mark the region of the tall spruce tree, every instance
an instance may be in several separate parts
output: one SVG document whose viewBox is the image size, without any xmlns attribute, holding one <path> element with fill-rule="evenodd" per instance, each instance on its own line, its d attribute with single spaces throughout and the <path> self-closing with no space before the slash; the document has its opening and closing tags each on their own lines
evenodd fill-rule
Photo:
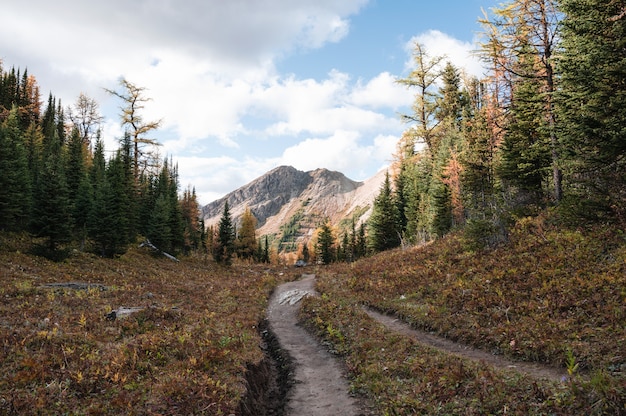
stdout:
<svg viewBox="0 0 626 416">
<path fill-rule="evenodd" d="M 497 121 L 500 127 L 505 128 L 508 120 L 505 110 L 510 108 L 516 88 L 516 84 L 532 80 L 539 88 L 533 99 L 538 106 L 541 129 L 541 134 L 547 138 L 547 146 L 541 150 L 547 154 L 536 157 L 549 160 L 552 172 L 551 181 L 553 201 L 558 202 L 562 196 L 562 175 L 560 163 L 560 149 L 556 134 L 556 118 L 554 106 L 554 95 L 558 78 L 555 73 L 553 56 L 559 36 L 558 29 L 561 15 L 557 7 L 557 0 L 514 0 L 492 9 L 493 17 L 480 20 L 486 30 L 487 41 L 481 45 L 483 58 L 491 64 L 493 94 L 502 119 Z"/>
<path fill-rule="evenodd" d="M 624 1 L 589 0 L 585 1 L 560 0 L 561 8 L 565 15 L 562 27 L 562 52 L 558 64 L 562 84 L 559 96 L 559 118 L 561 140 L 567 152 L 567 167 L 574 185 L 568 190 L 579 201 L 592 201 L 593 208 L 586 208 L 587 212 L 609 212 L 623 220 L 626 216 L 626 130 L 626 65 L 626 5 Z"/>
<path fill-rule="evenodd" d="M 116 154 L 108 163 L 104 173 L 100 172 L 101 158 L 98 147 L 94 159 L 94 168 L 91 173 L 95 177 L 94 188 L 94 198 L 90 218 L 90 234 L 98 248 L 101 255 L 108 257 L 113 257 L 125 252 L 129 243 L 135 239 L 135 235 L 134 192 L 132 173 L 130 169 L 129 148 L 125 146 L 118 150 Z"/>
<path fill-rule="evenodd" d="M 160 249 L 168 252 L 172 251 L 177 252 L 183 249 L 184 243 L 184 225 L 182 207 L 178 198 L 178 182 L 176 168 L 172 166 L 171 160 L 165 159 L 160 170 L 159 175 L 143 174 L 140 179 L 139 194 L 139 229 L 152 243 Z"/>
<path fill-rule="evenodd" d="M 428 188 L 428 215 L 429 233 L 438 236 L 443 236 L 450 230 L 453 224 L 453 218 L 452 213 L 453 209 L 452 190 L 451 186 L 455 184 L 449 177 L 454 174 L 453 156 L 461 152 L 463 145 L 463 138 L 461 134 L 463 120 L 464 108 L 467 104 L 467 92 L 461 90 L 461 81 L 459 72 L 455 66 L 448 62 L 442 73 L 442 87 L 440 88 L 436 116 L 440 123 L 440 133 L 439 145 L 433 159 L 431 178 Z M 460 193 L 459 188 L 454 191 Z M 457 205 L 461 202 L 457 200 Z"/>
<path fill-rule="evenodd" d="M 30 217 L 32 201 L 31 196 L 31 177 L 28 166 L 27 154 L 19 128 L 19 121 L 17 115 L 17 110 L 14 106 L 5 122 L 0 124 L 0 229 L 15 231 L 25 230 L 28 225 L 28 221 Z"/>
<path fill-rule="evenodd" d="M 67 146 L 67 162 L 66 166 L 67 176 L 67 181 L 72 215 L 74 222 L 74 232 L 76 236 L 81 242 L 81 247 L 86 237 L 87 224 L 91 205 L 91 183 L 90 183 L 86 165 L 88 157 L 88 150 L 86 145 L 80 136 L 77 129 L 73 129 Z"/>
<path fill-rule="evenodd" d="M 167 252 L 172 251 L 172 241 L 173 237 L 170 225 L 171 208 L 171 204 L 166 194 L 160 194 L 157 197 L 153 207 L 152 208 L 149 220 L 149 234 L 147 235 L 151 243 L 161 250 Z"/>
<path fill-rule="evenodd" d="M 71 241 L 73 225 L 71 211 L 71 206 L 66 178 L 62 143 L 55 129 L 50 131 L 51 137 L 47 138 L 47 143 L 43 158 L 42 173 L 35 188 L 34 205 L 32 227 L 35 234 L 48 239 L 48 248 L 53 254 L 60 244 Z"/>
<path fill-rule="evenodd" d="M 466 104 L 467 98 L 461 89 L 461 79 L 459 71 L 452 63 L 448 61 L 445 66 L 441 74 L 442 87 L 440 88 L 439 95 L 436 99 L 437 103 L 436 112 L 435 116 L 445 130 L 451 130 L 460 131 L 462 124 L 463 109 Z"/>
<path fill-rule="evenodd" d="M 262 262 L 265 263 L 270 263 L 270 250 L 269 237 L 265 234 L 263 250 Z"/>
<path fill-rule="evenodd" d="M 320 226 L 318 230 L 318 236 L 316 246 L 316 258 L 318 263 L 325 264 L 329 264 L 335 261 L 336 257 L 335 243 L 336 243 L 332 228 L 329 220 L 327 218 Z"/>
<path fill-rule="evenodd" d="M 229 265 L 231 263 L 234 252 L 235 234 L 235 229 L 227 200 L 225 203 L 223 212 L 218 225 L 217 237 L 215 243 L 213 254 L 214 258 L 217 262 Z"/>
<path fill-rule="evenodd" d="M 378 252 L 400 246 L 400 241 L 399 215 L 397 209 L 397 205 L 394 200 L 389 174 L 387 173 L 379 194 L 374 200 L 372 212 L 368 222 L 369 230 L 369 245 L 373 251 Z"/>
<path fill-rule="evenodd" d="M 30 177 L 31 184 L 36 184 L 40 175 L 42 162 L 44 138 L 41 126 L 37 123 L 32 123 L 27 129 L 24 134 L 24 142 L 27 155 L 28 168 Z"/>
<path fill-rule="evenodd" d="M 413 163 L 409 165 L 406 171 L 408 179 L 406 182 L 405 191 L 407 198 L 406 211 L 405 213 L 407 221 L 405 236 L 407 241 L 414 243 L 430 240 L 431 224 L 432 218 L 430 192 L 433 180 L 433 161 L 431 156 L 424 152 L 418 152 L 413 159 Z"/>
<path fill-rule="evenodd" d="M 541 80 L 536 76 L 537 54 L 529 43 L 521 46 L 517 62 L 515 66 L 516 80 L 513 86 L 511 105 L 509 111 L 509 121 L 505 128 L 504 139 L 501 147 L 502 161 L 497 170 L 500 178 L 509 186 L 516 199 L 513 206 L 534 204 L 541 205 L 544 200 L 544 188 L 551 168 L 550 131 L 546 122 L 544 101 L 541 89 Z"/>
<path fill-rule="evenodd" d="M 184 243 L 184 227 L 182 211 L 178 196 L 179 186 L 178 166 L 174 164 L 171 157 L 168 166 L 171 166 L 169 170 L 169 177 L 167 191 L 167 196 L 170 207 L 169 225 L 171 230 L 171 249 L 176 252 L 180 252 L 182 250 Z"/>
</svg>

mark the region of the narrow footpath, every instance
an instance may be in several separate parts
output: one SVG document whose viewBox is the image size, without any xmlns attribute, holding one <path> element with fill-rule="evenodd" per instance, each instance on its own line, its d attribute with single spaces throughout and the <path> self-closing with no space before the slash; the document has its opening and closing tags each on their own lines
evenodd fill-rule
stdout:
<svg viewBox="0 0 626 416">
<path fill-rule="evenodd" d="M 284 416 L 322 416 L 331 415 L 362 416 L 371 415 L 371 409 L 363 402 L 349 394 L 349 383 L 339 361 L 326 350 L 317 340 L 298 324 L 299 303 L 304 297 L 316 294 L 314 287 L 315 274 L 304 274 L 301 279 L 278 286 L 270 299 L 268 310 L 268 321 L 271 330 L 280 344 L 280 348 L 290 356 L 293 367 L 293 385 L 287 395 Z M 544 379 L 559 382 L 566 376 L 565 371 L 537 363 L 517 362 L 457 343 L 424 331 L 413 329 L 407 324 L 392 316 L 382 314 L 364 306 L 364 311 L 372 318 L 389 329 L 414 338 L 419 342 L 448 353 L 457 355 L 463 358 L 487 363 L 495 368 L 519 372 L 538 379 Z"/>
<path fill-rule="evenodd" d="M 398 332 L 416 339 L 419 343 L 427 345 L 442 351 L 475 361 L 483 362 L 495 368 L 515 371 L 520 373 L 525 374 L 537 379 L 546 379 L 552 381 L 561 382 L 567 375 L 565 370 L 552 367 L 544 364 L 516 361 L 510 360 L 502 356 L 494 355 L 485 351 L 464 345 L 439 336 L 434 335 L 428 332 L 415 329 L 408 324 L 392 316 L 388 315 L 382 314 L 369 308 L 364 308 L 365 312 L 371 317 L 392 331 Z"/>
<path fill-rule="evenodd" d="M 294 384 L 287 396 L 285 416 L 318 416 L 337 415 L 356 416 L 365 415 L 357 399 L 349 395 L 349 383 L 338 360 L 334 357 L 297 322 L 297 315 L 300 300 L 304 297 L 315 293 L 314 286 L 315 274 L 304 275 L 300 280 L 283 284 L 277 287 L 270 300 L 268 311 L 268 319 L 271 330 L 277 338 L 281 348 L 289 354 L 293 362 Z"/>
</svg>

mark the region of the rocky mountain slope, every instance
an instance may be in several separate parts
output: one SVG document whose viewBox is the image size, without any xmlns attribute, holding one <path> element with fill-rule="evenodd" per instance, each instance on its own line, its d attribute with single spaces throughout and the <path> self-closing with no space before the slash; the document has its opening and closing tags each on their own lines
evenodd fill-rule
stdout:
<svg viewBox="0 0 626 416">
<path fill-rule="evenodd" d="M 280 240 L 293 242 L 305 239 L 310 236 L 324 218 L 329 218 L 332 224 L 338 226 L 350 226 L 352 218 L 358 223 L 365 220 L 369 217 L 373 200 L 378 194 L 385 175 L 384 170 L 364 182 L 353 181 L 341 173 L 325 169 L 303 172 L 289 166 L 280 166 L 270 171 L 246 185 L 203 207 L 202 212 L 206 226 L 217 225 L 223 212 L 225 202 L 228 201 L 231 215 L 237 225 L 247 206 L 257 219 L 257 236 L 269 235 L 274 236 Z"/>
</svg>

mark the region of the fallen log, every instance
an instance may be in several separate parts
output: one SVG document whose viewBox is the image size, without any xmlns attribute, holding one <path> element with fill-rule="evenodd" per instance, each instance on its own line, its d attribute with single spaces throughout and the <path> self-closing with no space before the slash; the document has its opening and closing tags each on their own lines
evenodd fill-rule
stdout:
<svg viewBox="0 0 626 416">
<path fill-rule="evenodd" d="M 97 283 L 72 282 L 61 282 L 57 283 L 45 283 L 40 286 L 44 288 L 49 288 L 64 289 L 64 288 L 76 290 L 84 290 L 97 289 L 101 291 L 105 291 L 108 290 L 107 286 Z"/>
<path fill-rule="evenodd" d="M 154 251 L 159 253 L 167 258 L 176 262 L 179 262 L 179 259 L 178 259 L 174 256 L 161 250 L 153 244 L 151 243 L 149 239 L 145 239 L 139 246 L 140 247 L 138 248 L 147 247 Z"/>
</svg>

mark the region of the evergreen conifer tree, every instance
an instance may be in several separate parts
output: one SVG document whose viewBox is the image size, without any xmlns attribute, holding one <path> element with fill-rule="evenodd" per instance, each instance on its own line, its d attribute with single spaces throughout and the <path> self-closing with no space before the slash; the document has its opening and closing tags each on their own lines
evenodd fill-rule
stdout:
<svg viewBox="0 0 626 416">
<path fill-rule="evenodd" d="M 394 200 L 388 172 L 387 173 L 379 194 L 374 201 L 373 210 L 369 222 L 369 243 L 373 251 L 378 252 L 400 246 L 400 233 L 398 217 L 397 206 Z"/>
<path fill-rule="evenodd" d="M 180 251 L 183 247 L 184 243 L 184 227 L 182 211 L 178 196 L 179 185 L 178 176 L 178 167 L 174 165 L 172 159 L 168 165 L 171 166 L 168 177 L 167 188 L 167 198 L 170 208 L 170 215 L 168 221 L 171 234 L 170 249 L 176 252 Z"/>
<path fill-rule="evenodd" d="M 405 209 L 406 221 L 405 237 L 409 241 L 414 243 L 430 239 L 431 223 L 431 216 L 430 211 L 431 205 L 430 194 L 431 186 L 433 179 L 433 160 L 428 154 L 421 152 L 412 157 L 412 163 L 406 167 L 406 171 L 407 179 L 405 183 L 405 192 L 407 201 Z"/>
<path fill-rule="evenodd" d="M 43 159 L 42 171 L 35 189 L 34 206 L 32 222 L 32 226 L 36 235 L 48 238 L 48 248 L 53 256 L 59 244 L 71 242 L 73 226 L 71 211 L 71 206 L 66 178 L 62 144 L 54 129 L 51 136 L 48 140 Z"/>
<path fill-rule="evenodd" d="M 265 235 L 265 238 L 263 252 L 263 262 L 266 263 L 270 263 L 270 254 L 269 239 L 267 235 Z"/>
<path fill-rule="evenodd" d="M 234 252 L 235 234 L 235 230 L 230 213 L 228 202 L 226 200 L 223 212 L 219 222 L 216 241 L 213 254 L 214 258 L 217 262 L 229 265 L 231 263 Z"/>
<path fill-rule="evenodd" d="M 71 209 L 75 230 L 75 234 L 83 243 L 86 236 L 87 223 L 91 206 L 91 186 L 88 175 L 86 166 L 87 150 L 85 145 L 78 133 L 78 130 L 73 129 L 68 144 L 67 165 L 66 169 L 67 173 L 67 180 Z"/>
<path fill-rule="evenodd" d="M 38 123 L 32 123 L 27 129 L 24 135 L 24 141 L 27 157 L 29 175 L 32 186 L 37 183 L 41 172 L 43 152 L 43 145 L 44 139 L 41 127 Z"/>
<path fill-rule="evenodd" d="M 30 218 L 31 206 L 31 176 L 29 171 L 26 151 L 19 128 L 16 109 L 14 106 L 5 122 L 0 124 L 0 229 L 17 231 L 26 229 Z"/>
<path fill-rule="evenodd" d="M 367 254 L 367 241 L 366 230 L 365 232 L 366 227 L 365 223 L 361 223 L 360 225 L 355 247 L 355 259 L 363 257 Z"/>
<path fill-rule="evenodd" d="M 157 198 L 151 212 L 148 229 L 150 230 L 148 237 L 151 243 L 155 245 L 159 249 L 163 251 L 168 252 L 172 250 L 172 231 L 170 227 L 171 206 L 170 202 L 165 194 L 161 194 Z"/>
<path fill-rule="evenodd" d="M 585 1 L 561 0 L 560 4 L 565 16 L 562 26 L 562 50 L 558 62 L 561 85 L 558 103 L 561 142 L 567 154 L 567 168 L 574 186 L 569 189 L 577 201 L 591 201 L 594 206 L 585 208 L 586 214 L 608 212 L 619 218 L 626 219 L 626 207 L 624 203 L 626 192 L 626 89 L 624 81 L 626 77 L 626 15 L 624 1 L 589 0 Z"/>
<path fill-rule="evenodd" d="M 541 92 L 541 82 L 535 75 L 535 66 L 536 52 L 533 52 L 530 45 L 526 44 L 521 49 L 516 68 L 517 79 L 513 87 L 509 118 L 505 131 L 503 143 L 501 147 L 502 161 L 497 170 L 499 175 L 505 182 L 513 186 L 520 200 L 515 205 L 541 204 L 544 198 L 544 186 L 551 166 L 549 132 L 545 123 L 544 104 Z"/>
<path fill-rule="evenodd" d="M 131 171 L 129 169 L 127 153 L 128 148 L 121 148 L 108 163 L 103 175 L 101 171 L 99 151 L 97 145 L 92 174 L 95 178 L 94 187 L 94 198 L 91 212 L 90 233 L 103 256 L 112 257 L 124 253 L 129 243 L 135 239 L 134 209 L 133 198 L 133 187 Z"/>
<path fill-rule="evenodd" d="M 325 264 L 329 264 L 333 262 L 336 258 L 335 245 L 335 239 L 332 228 L 328 219 L 321 224 L 318 234 L 318 237 L 316 247 L 316 256 L 318 263 Z"/>
</svg>

